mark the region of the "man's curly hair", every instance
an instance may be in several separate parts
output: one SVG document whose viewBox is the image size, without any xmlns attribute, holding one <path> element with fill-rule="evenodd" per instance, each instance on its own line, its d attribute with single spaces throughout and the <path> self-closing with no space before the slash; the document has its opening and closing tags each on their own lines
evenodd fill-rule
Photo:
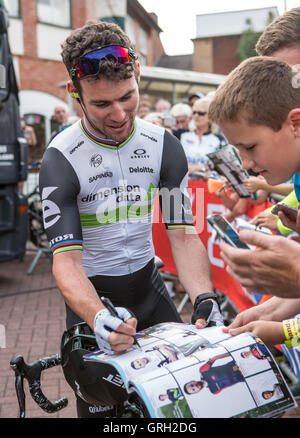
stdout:
<svg viewBox="0 0 300 438">
<path fill-rule="evenodd" d="M 101 46 L 110 45 L 118 45 L 134 49 L 133 45 L 129 38 L 118 25 L 113 23 L 101 22 L 94 22 L 90 21 L 83 27 L 73 30 L 69 36 L 61 46 L 62 48 L 61 56 L 69 74 L 71 69 L 78 63 L 80 57 L 86 53 L 95 49 Z M 98 76 L 93 79 L 98 79 L 101 77 L 114 80 L 127 79 L 131 77 L 133 72 L 137 79 L 137 68 L 136 63 L 130 64 L 124 64 L 120 65 L 110 61 L 102 61 L 100 67 Z"/>
</svg>

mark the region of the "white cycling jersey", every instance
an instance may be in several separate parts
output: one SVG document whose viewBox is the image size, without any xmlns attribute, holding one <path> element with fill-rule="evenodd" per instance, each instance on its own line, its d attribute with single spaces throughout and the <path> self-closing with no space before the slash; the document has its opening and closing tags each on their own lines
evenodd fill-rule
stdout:
<svg viewBox="0 0 300 438">
<path fill-rule="evenodd" d="M 164 220 L 168 229 L 194 226 L 187 191 L 187 161 L 180 142 L 162 128 L 136 118 L 133 131 L 127 140 L 119 144 L 109 140 L 103 140 L 90 133 L 82 119 L 55 137 L 46 150 L 40 172 L 40 190 L 43 209 L 44 225 L 53 255 L 63 251 L 83 250 L 83 265 L 89 277 L 100 275 L 125 275 L 137 271 L 147 264 L 155 255 L 152 240 L 152 213 L 157 188 L 160 188 L 160 198 Z"/>
</svg>

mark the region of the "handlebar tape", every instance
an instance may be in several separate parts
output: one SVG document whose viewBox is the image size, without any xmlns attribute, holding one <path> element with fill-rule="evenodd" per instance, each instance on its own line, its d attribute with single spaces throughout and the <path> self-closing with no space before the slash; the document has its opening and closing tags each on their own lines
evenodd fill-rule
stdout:
<svg viewBox="0 0 300 438">
<path fill-rule="evenodd" d="M 40 379 L 42 371 L 60 364 L 61 360 L 59 354 L 40 359 L 30 364 L 26 364 L 22 356 L 17 356 L 12 359 L 10 363 L 12 369 L 14 370 L 16 378 L 15 384 L 20 411 L 20 418 L 25 418 L 25 395 L 23 382 L 24 378 L 28 381 L 30 393 L 35 402 L 45 411 L 49 413 L 56 412 L 67 406 L 68 402 L 67 398 L 62 398 L 54 402 L 52 402 L 42 393 Z"/>
</svg>

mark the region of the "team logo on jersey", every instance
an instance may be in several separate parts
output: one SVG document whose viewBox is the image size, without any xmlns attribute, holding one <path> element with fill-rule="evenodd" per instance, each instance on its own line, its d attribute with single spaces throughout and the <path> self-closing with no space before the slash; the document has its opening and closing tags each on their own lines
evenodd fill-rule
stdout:
<svg viewBox="0 0 300 438">
<path fill-rule="evenodd" d="M 148 158 L 151 156 L 149 155 L 148 155 L 146 150 L 142 148 L 139 148 L 137 149 L 132 153 L 135 154 L 130 157 L 133 159 Z"/>
<path fill-rule="evenodd" d="M 158 141 L 155 137 L 151 136 L 148 135 L 142 132 L 141 131 L 141 135 L 151 140 L 152 141 L 157 142 Z"/>
<path fill-rule="evenodd" d="M 61 212 L 57 204 L 52 201 L 48 199 L 49 195 L 57 189 L 59 188 L 57 187 L 44 187 L 42 193 L 42 206 L 43 214 L 44 228 L 46 229 L 50 227 L 56 223 L 59 220 L 61 216 Z"/>
<path fill-rule="evenodd" d="M 139 166 L 135 167 L 129 167 L 129 172 L 132 173 L 154 173 L 154 169 L 146 166 L 141 167 Z"/>
<path fill-rule="evenodd" d="M 69 151 L 70 154 L 72 154 L 79 148 L 84 144 L 84 141 L 80 141 L 76 146 Z"/>
<path fill-rule="evenodd" d="M 102 156 L 99 154 L 95 154 L 91 157 L 90 162 L 90 166 L 96 168 L 97 168 L 101 165 L 102 161 Z"/>
<path fill-rule="evenodd" d="M 87 203 L 97 201 L 102 201 L 106 199 L 111 196 L 115 196 L 116 201 L 117 203 L 122 202 L 126 202 L 130 201 L 136 202 L 141 201 L 141 187 L 138 185 L 132 185 L 124 184 L 126 185 L 121 185 L 117 187 L 109 188 L 104 188 L 96 193 L 91 193 L 81 198 L 81 202 Z"/>
<path fill-rule="evenodd" d="M 98 174 L 91 177 L 89 177 L 89 183 L 91 183 L 97 181 L 98 179 L 111 177 L 113 176 L 113 172 L 109 171 L 105 171 L 107 172 L 103 172 Z"/>
</svg>

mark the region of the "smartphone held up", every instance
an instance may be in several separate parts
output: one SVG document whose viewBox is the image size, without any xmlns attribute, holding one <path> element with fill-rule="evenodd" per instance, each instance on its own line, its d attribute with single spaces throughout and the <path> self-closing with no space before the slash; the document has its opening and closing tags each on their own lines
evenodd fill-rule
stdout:
<svg viewBox="0 0 300 438">
<path fill-rule="evenodd" d="M 216 231 L 219 236 L 227 243 L 234 247 L 244 249 L 250 249 L 250 247 L 240 240 L 238 233 L 234 229 L 231 225 L 221 214 L 217 214 L 210 215 L 206 217 L 207 221 Z"/>
</svg>

